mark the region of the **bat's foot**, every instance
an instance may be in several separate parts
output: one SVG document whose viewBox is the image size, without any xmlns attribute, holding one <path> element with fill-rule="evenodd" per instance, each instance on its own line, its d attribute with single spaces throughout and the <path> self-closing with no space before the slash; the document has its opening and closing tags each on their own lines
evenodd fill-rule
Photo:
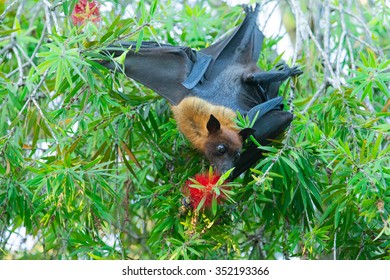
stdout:
<svg viewBox="0 0 390 280">
<path fill-rule="evenodd" d="M 285 62 L 278 62 L 280 63 L 276 64 L 275 69 L 279 71 L 283 71 L 287 68 L 285 67 L 289 68 Z"/>
<path fill-rule="evenodd" d="M 291 72 L 290 76 L 298 76 L 302 74 L 303 72 L 302 70 L 297 67 L 299 66 L 293 66 L 295 67 L 291 68 Z"/>
<path fill-rule="evenodd" d="M 290 76 L 298 76 L 302 74 L 303 72 L 304 71 L 300 70 L 298 66 L 295 66 L 291 68 L 285 63 L 283 62 L 279 63 L 275 66 L 275 68 L 276 70 L 286 72 L 287 75 Z"/>
<path fill-rule="evenodd" d="M 254 9 L 253 6 L 249 4 L 243 4 L 241 5 L 244 10 L 246 14 L 255 13 L 253 14 L 258 14 L 258 12 L 260 8 L 260 4 L 258 3 L 257 2 Z"/>
</svg>

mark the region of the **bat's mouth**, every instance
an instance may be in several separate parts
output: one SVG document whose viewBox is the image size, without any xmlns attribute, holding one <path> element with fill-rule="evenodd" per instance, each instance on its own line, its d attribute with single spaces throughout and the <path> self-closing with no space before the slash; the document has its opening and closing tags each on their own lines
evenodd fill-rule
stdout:
<svg viewBox="0 0 390 280">
<path fill-rule="evenodd" d="M 233 168 L 235 168 L 234 167 L 233 163 L 224 163 L 221 165 L 215 164 L 211 164 L 212 168 L 216 174 L 221 175 L 225 174 L 227 172 Z"/>
</svg>

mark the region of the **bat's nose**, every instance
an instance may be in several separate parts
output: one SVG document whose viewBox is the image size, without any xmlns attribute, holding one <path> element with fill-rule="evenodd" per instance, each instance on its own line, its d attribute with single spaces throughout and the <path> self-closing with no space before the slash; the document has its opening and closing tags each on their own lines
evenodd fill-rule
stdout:
<svg viewBox="0 0 390 280">
<path fill-rule="evenodd" d="M 216 166 L 215 170 L 220 174 L 224 174 L 225 173 L 234 167 L 234 166 L 233 162 L 224 162 L 226 163 L 222 163 L 220 166 Z"/>
</svg>

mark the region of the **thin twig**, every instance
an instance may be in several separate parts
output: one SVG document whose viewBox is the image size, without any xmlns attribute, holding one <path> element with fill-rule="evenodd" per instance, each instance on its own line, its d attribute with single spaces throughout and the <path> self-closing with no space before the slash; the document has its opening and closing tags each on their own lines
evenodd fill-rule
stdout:
<svg viewBox="0 0 390 280">
<path fill-rule="evenodd" d="M 20 1 L 18 0 L 13 1 L 11 4 L 10 4 L 7 6 L 6 7 L 2 14 L 0 16 L 0 24 L 3 21 L 6 15 L 11 8 L 18 2 Z"/>
<path fill-rule="evenodd" d="M 15 16 L 20 23 L 20 21 L 23 11 L 24 7 L 27 1 L 28 0 L 22 0 L 19 5 L 16 13 L 16 16 Z"/>
<path fill-rule="evenodd" d="M 353 50 L 351 42 L 349 37 L 347 36 L 346 35 L 346 39 L 349 55 L 350 63 L 352 70 L 356 70 L 356 69 Z M 340 11 L 340 16 L 342 29 L 346 34 L 347 35 L 348 33 L 345 20 L 344 12 L 345 12 L 343 8 L 342 9 L 342 4 L 340 4 L 341 8 Z M 355 75 L 354 73 L 351 75 Z"/>
<path fill-rule="evenodd" d="M 356 7 L 358 10 L 361 18 L 364 20 L 367 7 L 361 3 L 359 2 L 361 1 L 355 1 L 356 3 Z M 373 36 L 371 35 L 368 36 L 367 35 L 365 39 L 370 42 L 373 43 Z M 383 57 L 385 56 L 381 49 L 377 49 L 379 56 Z M 367 24 L 367 28 L 368 30 L 368 26 Z M 373 15 L 376 16 L 378 15 Z M 366 25 L 365 23 L 364 25 Z"/>
<path fill-rule="evenodd" d="M 52 6 L 53 11 L 55 9 L 59 6 L 63 5 L 63 3 L 62 1 L 59 2 L 57 4 L 53 5 Z"/>
<path fill-rule="evenodd" d="M 298 50 L 300 50 L 302 45 L 302 43 L 300 42 L 304 41 L 302 36 L 302 32 L 300 31 L 301 25 L 301 19 L 300 15 L 296 15 L 296 34 L 295 45 L 293 59 L 293 65 L 297 59 Z"/>
<path fill-rule="evenodd" d="M 23 112 L 33 99 L 35 100 L 34 98 L 39 89 L 42 85 L 46 78 L 49 72 L 49 69 L 47 69 L 41 77 L 40 81 L 38 83 L 30 95 L 27 99 L 21 110 L 19 112 L 15 119 L 15 120 L 20 118 Z M 0 151 L 1 152 L 5 150 L 9 141 L 11 138 L 16 129 L 17 126 L 15 125 L 11 130 L 7 136 L 7 140 L 3 147 L 2 151 Z M 55 137 L 54 135 L 53 133 L 53 137 Z"/>
<path fill-rule="evenodd" d="M 51 126 L 49 121 L 44 114 L 41 108 L 36 100 L 34 96 L 32 96 L 31 99 L 38 111 L 41 116 L 46 123 L 47 125 L 47 127 L 51 133 L 53 137 L 54 138 L 57 145 L 59 144 L 59 142 Z"/>
<path fill-rule="evenodd" d="M 300 9 L 299 5 L 296 0 L 288 0 L 291 4 L 294 15 L 295 14 L 296 18 L 299 18 L 301 23 L 305 28 L 309 36 L 316 46 L 319 52 L 323 59 L 326 68 L 328 68 L 329 73 L 331 77 L 327 79 L 335 89 L 340 89 L 340 82 L 338 78 L 336 77 L 332 67 L 330 63 L 330 61 L 329 57 L 321 46 L 320 44 L 313 33 L 308 23 L 304 17 L 302 16 L 303 14 L 302 10 Z M 302 32 L 301 28 L 300 30 L 299 28 L 300 32 Z"/>
<path fill-rule="evenodd" d="M 3 108 L 7 103 L 9 98 L 8 94 L 4 99 L 2 104 L 0 106 L 0 112 L 1 112 Z"/>
<path fill-rule="evenodd" d="M 330 6 L 333 10 L 337 10 L 341 13 L 344 14 L 344 13 L 350 16 L 358 21 L 361 25 L 365 31 L 367 37 L 372 38 L 372 34 L 370 30 L 366 24 L 361 18 L 356 16 L 357 15 L 349 11 L 344 9 L 344 3 L 340 3 L 339 6 L 335 6 L 331 4 Z"/>
<path fill-rule="evenodd" d="M 11 38 L 10 34 L 9 36 L 0 37 L 0 42 L 5 41 L 9 41 Z"/>
<path fill-rule="evenodd" d="M 22 61 L 17 48 L 14 46 L 12 49 L 12 50 L 15 55 L 17 61 L 19 74 L 19 78 L 17 84 L 18 87 L 23 85 L 24 83 L 23 68 L 22 64 L 23 65 Z"/>
<path fill-rule="evenodd" d="M 339 7 L 340 15 L 340 19 L 342 30 L 342 35 L 341 35 L 337 54 L 336 63 L 337 61 L 336 68 L 336 75 L 339 76 L 341 71 L 341 66 L 340 68 L 341 62 L 341 51 L 343 40 L 345 39 L 347 46 L 349 55 L 350 63 L 352 70 L 352 76 L 355 76 L 356 65 L 355 64 L 353 51 L 351 42 L 349 38 L 353 36 L 348 32 L 345 20 L 345 16 L 344 13 L 347 13 L 344 9 L 342 4 L 340 2 Z M 365 97 L 364 102 L 366 106 L 371 113 L 375 113 L 375 109 L 368 97 Z M 373 49 L 373 47 L 370 48 Z"/>
<path fill-rule="evenodd" d="M 42 2 L 38 2 L 33 8 L 31 12 L 32 14 L 32 16 L 30 20 L 29 25 L 30 27 L 35 26 L 35 24 L 34 24 L 36 20 L 36 19 L 40 14 L 41 11 L 42 13 Z M 31 28 L 30 28 L 30 30 L 34 30 Z"/>
<path fill-rule="evenodd" d="M 337 50 L 335 64 L 336 62 L 336 73 L 335 73 L 338 78 L 340 76 L 341 68 L 341 55 L 343 48 L 342 49 L 344 41 L 347 35 L 347 31 L 343 29 L 342 33 L 339 40 L 338 48 Z"/>
<path fill-rule="evenodd" d="M 305 114 L 308 110 L 315 102 L 321 95 L 321 94 L 325 93 L 325 91 L 327 83 L 325 81 L 318 89 L 317 91 L 313 96 L 309 102 L 301 112 L 301 114 Z"/>
<path fill-rule="evenodd" d="M 379 50 L 374 46 L 370 44 L 364 40 L 350 33 L 348 33 L 348 36 L 357 41 L 363 45 L 373 50 L 376 54 L 380 54 L 380 50 Z"/>
<path fill-rule="evenodd" d="M 46 21 L 47 29 L 49 35 L 52 35 L 52 31 L 51 18 L 50 11 L 48 7 L 49 6 L 45 6 L 44 8 Z"/>
<path fill-rule="evenodd" d="M 30 60 L 31 62 L 33 58 L 34 59 L 38 51 L 42 44 L 45 37 L 46 28 L 46 24 L 45 24 L 43 29 L 42 32 L 40 39 L 31 56 L 28 62 L 24 63 L 22 67 L 24 68 L 25 67 L 29 65 L 30 65 Z M 19 70 L 17 68 L 6 75 L 6 78 L 9 78 Z"/>
<path fill-rule="evenodd" d="M 5 56 L 9 51 L 10 50 L 14 47 L 14 42 L 10 41 L 12 42 L 3 47 L 0 51 L 0 56 Z"/>
<path fill-rule="evenodd" d="M 121 41 L 127 38 L 132 36 L 141 30 L 146 27 L 148 27 L 151 25 L 148 23 L 146 23 L 138 27 L 133 31 L 128 34 L 122 36 L 117 38 L 117 39 L 110 41 L 109 45 L 110 44 L 113 44 L 119 41 Z M 80 53 L 88 52 L 101 48 L 101 46 L 95 46 L 97 47 L 87 48 L 89 49 L 80 50 Z"/>
<path fill-rule="evenodd" d="M 277 3 L 273 2 L 271 3 L 275 6 L 273 6 L 271 12 L 269 12 L 269 14 L 266 20 L 265 21 L 263 20 L 261 21 L 264 21 L 263 27 L 264 27 L 264 30 L 267 26 L 268 22 L 274 13 L 277 8 L 279 8 L 279 5 Z M 265 5 L 269 3 L 267 3 L 263 5 L 263 7 L 261 7 L 262 9 L 259 10 L 263 10 L 263 8 Z"/>
<path fill-rule="evenodd" d="M 43 74 L 41 77 L 40 81 L 39 82 L 35 88 L 34 89 L 30 96 L 32 97 L 36 97 L 35 96 L 39 89 L 42 85 L 46 78 L 49 72 L 49 69 L 47 69 Z"/>
<path fill-rule="evenodd" d="M 21 46 L 17 43 L 16 42 L 16 46 L 17 48 L 23 56 L 23 57 L 27 59 L 28 63 L 37 71 L 38 71 L 38 69 L 34 62 L 32 60 L 33 57 L 30 58 L 25 52 Z"/>
<path fill-rule="evenodd" d="M 58 4 L 54 7 L 54 6 L 46 0 L 41 1 L 44 3 L 50 12 L 51 17 L 53 20 L 53 21 L 57 35 L 61 33 L 56 14 L 55 13 L 55 8 L 56 6 L 57 8 Z M 49 13 L 47 11 L 46 15 L 47 17 Z"/>
<path fill-rule="evenodd" d="M 41 46 L 46 35 L 47 25 L 45 24 L 42 31 L 41 36 L 31 56 L 32 59 L 34 59 L 38 51 Z"/>
<path fill-rule="evenodd" d="M 5 151 L 8 143 L 16 129 L 17 126 L 15 125 L 8 134 L 7 136 L 7 140 L 3 147 L 3 148 L 1 152 Z M 24 105 L 20 111 L 19 112 L 15 119 L 19 119 L 23 112 L 29 104 L 31 99 L 31 97 L 29 97 L 26 101 Z"/>
<path fill-rule="evenodd" d="M 330 24 L 331 26 L 330 17 L 330 13 L 329 0 L 326 0 L 324 6 L 324 32 L 323 36 L 324 52 L 326 56 L 328 60 L 330 56 Z M 324 80 L 327 81 L 329 77 L 329 71 L 333 68 L 331 67 L 325 67 L 324 70 Z M 330 65 L 330 60 L 329 63 Z"/>
</svg>

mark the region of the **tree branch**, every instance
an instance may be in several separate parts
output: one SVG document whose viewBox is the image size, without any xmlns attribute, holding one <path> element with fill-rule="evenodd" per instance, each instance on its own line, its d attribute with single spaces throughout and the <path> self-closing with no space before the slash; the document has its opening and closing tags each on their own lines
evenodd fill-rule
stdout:
<svg viewBox="0 0 390 280">
<path fill-rule="evenodd" d="M 15 47 L 16 46 L 12 47 L 12 50 L 15 55 L 17 61 L 19 74 L 19 78 L 17 84 L 18 87 L 22 86 L 24 83 L 23 68 L 23 64 L 17 48 Z"/>
<path fill-rule="evenodd" d="M 53 21 L 55 27 L 56 33 L 60 35 L 61 33 L 60 26 L 59 28 L 57 17 L 55 13 L 55 8 L 59 6 L 59 4 L 58 4 L 54 6 L 47 1 L 48 0 L 43 0 L 43 4 L 44 3 L 46 7 L 45 8 L 46 17 L 50 16 L 48 15 L 50 14 Z M 61 2 L 60 2 L 61 4 L 63 3 Z"/>
<path fill-rule="evenodd" d="M 292 7 L 293 12 L 295 15 L 295 17 L 300 19 L 300 22 L 306 30 L 309 36 L 316 46 L 319 52 L 323 59 L 324 65 L 325 63 L 325 68 L 327 68 L 329 73 L 331 77 L 327 79 L 333 87 L 337 89 L 340 89 L 340 82 L 338 78 L 336 77 L 332 67 L 330 63 L 330 61 L 329 57 L 320 44 L 313 33 L 308 23 L 304 17 L 302 16 L 303 14 L 302 10 L 300 9 L 299 5 L 296 0 L 288 0 L 288 1 Z M 300 32 L 302 32 L 301 28 L 300 30 L 299 28 Z"/>
<path fill-rule="evenodd" d="M 330 62 L 330 28 L 331 24 L 330 17 L 330 13 L 329 0 L 326 0 L 324 4 L 324 31 L 323 40 L 325 59 L 329 60 L 329 65 L 331 65 Z M 325 67 L 324 70 L 324 79 L 326 82 L 329 78 L 329 72 L 330 74 L 333 69 L 332 67 Z M 336 77 L 338 75 L 332 74 Z"/>
<path fill-rule="evenodd" d="M 16 1 L 10 2 L 12 3 L 8 5 L 0 16 L 0 22 L 1 24 L 4 19 L 9 10 L 18 2 L 20 1 L 18 0 L 14 0 Z"/>
<path fill-rule="evenodd" d="M 24 68 L 32 63 L 29 63 L 34 59 L 38 51 L 42 44 L 45 37 L 46 31 L 46 24 L 45 24 L 43 29 L 42 32 L 40 39 L 33 52 L 31 56 L 28 60 L 28 62 L 24 63 L 22 67 Z M 9 78 L 19 70 L 17 69 L 14 70 L 10 72 L 6 75 L 6 78 Z"/>
<path fill-rule="evenodd" d="M 316 93 L 314 94 L 309 102 L 301 112 L 301 114 L 305 114 L 308 110 L 322 94 L 325 93 L 327 85 L 326 81 L 324 81 L 318 89 Z"/>
<path fill-rule="evenodd" d="M 46 123 L 47 125 L 47 127 L 51 133 L 53 138 L 55 139 L 55 142 L 58 146 L 59 142 L 51 126 L 49 121 L 44 114 L 41 108 L 37 102 L 34 96 L 32 96 L 31 99 L 38 111 L 41 116 Z"/>
</svg>

